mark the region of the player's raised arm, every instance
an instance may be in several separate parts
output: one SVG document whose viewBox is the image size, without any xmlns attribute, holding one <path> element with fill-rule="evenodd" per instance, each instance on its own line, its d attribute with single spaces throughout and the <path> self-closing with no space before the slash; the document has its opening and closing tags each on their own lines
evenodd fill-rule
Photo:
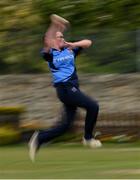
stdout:
<svg viewBox="0 0 140 180">
<path fill-rule="evenodd" d="M 58 31 L 63 33 L 67 28 L 69 26 L 69 22 L 63 18 L 57 15 L 54 14 L 50 16 L 51 22 L 50 26 L 45 34 L 44 43 L 44 47 L 46 52 L 48 52 L 50 48 L 55 47 L 55 42 L 54 40 L 56 36 L 56 32 L 58 32 Z"/>
</svg>

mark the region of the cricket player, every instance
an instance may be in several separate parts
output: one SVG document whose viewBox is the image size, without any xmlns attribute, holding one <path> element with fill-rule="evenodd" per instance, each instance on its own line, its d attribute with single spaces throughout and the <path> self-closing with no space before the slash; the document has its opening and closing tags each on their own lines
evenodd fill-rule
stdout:
<svg viewBox="0 0 140 180">
<path fill-rule="evenodd" d="M 52 74 L 54 87 L 55 87 L 57 95 L 59 99 L 63 103 L 64 109 L 64 114 L 62 122 L 54 127 L 47 130 L 37 131 L 33 134 L 29 142 L 29 154 L 32 161 L 34 161 L 36 153 L 39 149 L 42 144 L 46 143 L 63 134 L 69 129 L 73 122 L 76 113 L 77 107 L 84 108 L 86 111 L 85 124 L 83 140 L 83 144 L 93 148 L 101 147 L 102 145 L 100 141 L 94 138 L 93 133 L 96 124 L 99 108 L 99 106 L 97 102 L 86 95 L 80 90 L 79 85 L 78 78 L 76 70 L 75 63 L 76 58 L 82 50 L 82 49 L 90 47 L 92 45 L 92 41 L 87 39 L 75 42 L 67 42 L 64 38 L 63 32 L 70 26 L 69 22 L 63 18 L 57 15 L 53 14 L 50 18 L 51 19 L 51 23 L 45 35 L 44 42 L 44 47 L 41 53 L 43 57 L 48 64 L 50 70 Z"/>
</svg>

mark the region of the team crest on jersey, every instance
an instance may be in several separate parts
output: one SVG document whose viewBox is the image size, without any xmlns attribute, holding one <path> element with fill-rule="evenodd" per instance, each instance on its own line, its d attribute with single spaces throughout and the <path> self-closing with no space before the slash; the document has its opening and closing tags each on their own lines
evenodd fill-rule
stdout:
<svg viewBox="0 0 140 180">
<path fill-rule="evenodd" d="M 74 92 L 76 92 L 78 90 L 74 87 L 73 86 L 71 90 Z"/>
</svg>

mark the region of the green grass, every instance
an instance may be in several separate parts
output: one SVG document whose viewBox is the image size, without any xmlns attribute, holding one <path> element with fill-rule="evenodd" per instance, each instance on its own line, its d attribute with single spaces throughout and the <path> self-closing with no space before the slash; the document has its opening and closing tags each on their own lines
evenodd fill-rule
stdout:
<svg viewBox="0 0 140 180">
<path fill-rule="evenodd" d="M 99 149 L 90 149 L 83 146 L 79 144 L 53 144 L 48 146 L 42 147 L 37 155 L 36 162 L 34 163 L 31 162 L 28 157 L 28 150 L 26 145 L 10 146 L 0 147 L 0 178 L 15 178 L 13 179 L 20 178 L 61 178 L 59 179 L 68 178 L 103 178 L 107 179 L 112 178 L 140 178 L 140 144 L 136 144 L 132 143 L 131 144 L 125 143 L 127 144 L 104 144 L 103 148 Z"/>
</svg>

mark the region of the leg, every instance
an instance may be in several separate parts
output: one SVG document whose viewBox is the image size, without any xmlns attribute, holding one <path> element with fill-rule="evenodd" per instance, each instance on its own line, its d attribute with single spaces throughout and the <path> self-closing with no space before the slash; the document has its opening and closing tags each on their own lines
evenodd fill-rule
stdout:
<svg viewBox="0 0 140 180">
<path fill-rule="evenodd" d="M 44 131 L 37 132 L 37 131 L 33 134 L 29 142 L 29 155 L 31 160 L 33 161 L 35 160 L 35 156 L 37 151 L 43 143 L 47 142 L 54 139 L 54 138 L 59 136 L 66 132 L 68 128 L 69 128 L 72 123 L 73 122 L 76 111 L 76 107 L 75 106 L 65 105 L 64 106 L 64 113 L 65 113 L 63 117 L 63 119 L 61 123 L 62 124 L 60 124 L 55 127 L 48 130 Z"/>
<path fill-rule="evenodd" d="M 85 125 L 85 134 L 84 136 L 86 140 L 87 138 L 87 140 L 92 138 L 93 137 L 92 132 L 93 134 L 93 130 L 96 124 L 99 108 L 99 107 L 98 103 L 94 100 L 93 100 L 87 96 L 78 89 L 77 89 L 73 91 L 73 87 L 72 87 L 67 90 L 68 92 L 69 100 L 66 101 L 70 103 L 68 104 L 72 104 L 79 107 L 85 108 L 87 112 L 86 114 Z"/>
<path fill-rule="evenodd" d="M 52 128 L 45 131 L 40 131 L 38 137 L 39 146 L 44 143 L 54 139 L 54 138 L 59 136 L 66 132 L 70 127 L 74 119 L 76 111 L 76 107 L 75 106 L 65 105 L 64 106 L 64 117 L 63 115 L 62 120 L 59 124 Z"/>
<path fill-rule="evenodd" d="M 92 102 L 89 101 L 87 109 L 87 112 L 85 122 L 85 134 L 84 136 L 86 140 L 87 138 L 87 140 L 92 138 L 93 134 L 92 136 L 93 129 L 95 128 L 96 123 L 99 110 L 99 107 L 96 101 L 92 100 Z"/>
</svg>

